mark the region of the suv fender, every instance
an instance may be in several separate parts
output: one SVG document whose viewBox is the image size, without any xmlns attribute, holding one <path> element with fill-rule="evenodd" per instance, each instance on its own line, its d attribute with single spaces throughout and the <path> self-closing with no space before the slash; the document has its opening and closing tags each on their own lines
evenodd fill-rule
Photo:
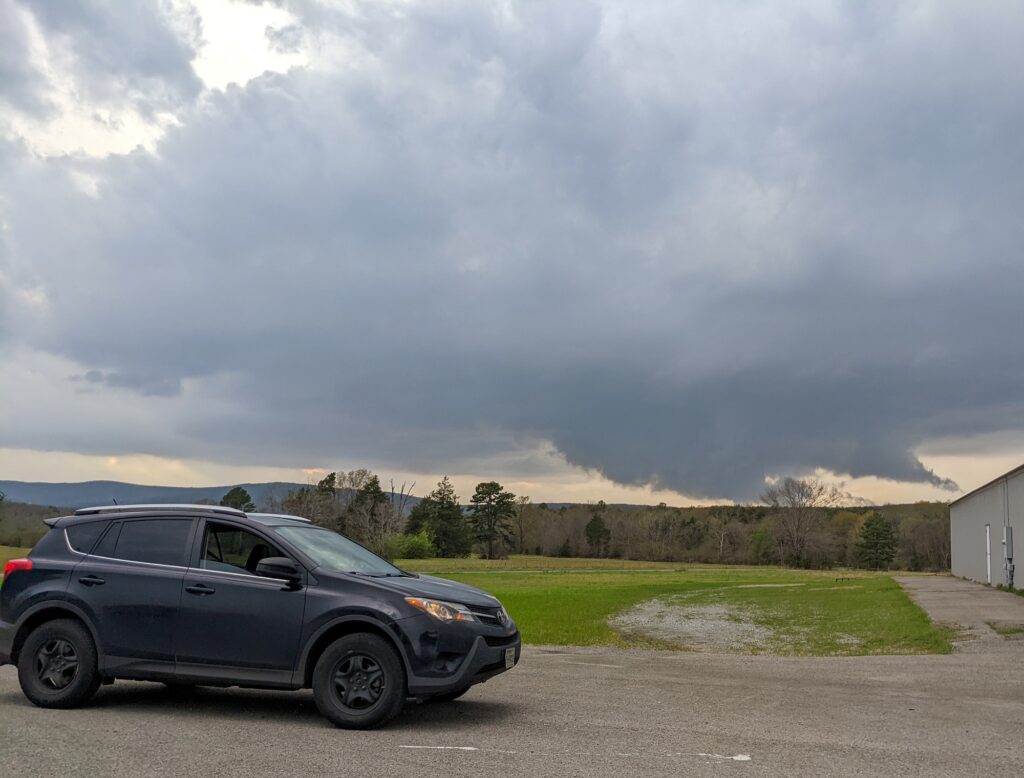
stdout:
<svg viewBox="0 0 1024 778">
<path fill-rule="evenodd" d="M 89 632 L 97 651 L 98 665 L 102 671 L 103 663 L 102 645 L 92 620 L 83 609 L 76 604 L 66 599 L 51 599 L 31 606 L 21 615 L 15 625 L 14 636 L 11 654 L 11 663 L 16 665 L 19 650 L 32 630 L 38 625 L 54 619 L 73 617 L 81 622 Z"/>
<path fill-rule="evenodd" d="M 394 647 L 404 666 L 408 679 L 412 671 L 408 659 L 407 652 L 413 647 L 404 645 L 392 626 L 393 622 L 386 622 L 366 614 L 350 615 L 338 616 L 323 625 L 307 639 L 301 651 L 298 664 L 293 677 L 293 683 L 298 687 L 308 687 L 317 659 L 324 649 L 338 637 L 356 632 L 365 631 L 385 636 Z"/>
</svg>

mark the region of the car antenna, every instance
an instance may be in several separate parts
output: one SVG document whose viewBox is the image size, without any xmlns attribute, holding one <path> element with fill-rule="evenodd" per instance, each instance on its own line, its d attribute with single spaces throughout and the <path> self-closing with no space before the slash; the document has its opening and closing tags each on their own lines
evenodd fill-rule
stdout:
<svg viewBox="0 0 1024 778">
<path fill-rule="evenodd" d="M 113 503 L 115 506 L 118 505 L 116 498 L 113 498 L 112 496 Z"/>
</svg>

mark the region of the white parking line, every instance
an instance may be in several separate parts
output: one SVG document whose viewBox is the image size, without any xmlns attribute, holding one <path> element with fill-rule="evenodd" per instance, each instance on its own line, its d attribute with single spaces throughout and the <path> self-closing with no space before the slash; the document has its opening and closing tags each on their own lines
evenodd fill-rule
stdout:
<svg viewBox="0 0 1024 778">
<path fill-rule="evenodd" d="M 410 749 L 433 750 L 446 750 L 474 752 L 479 751 L 486 751 L 490 753 L 510 754 L 514 754 L 517 752 L 498 749 L 483 749 L 471 746 L 441 746 L 419 745 L 400 745 L 399 748 Z"/>
<path fill-rule="evenodd" d="M 746 754 L 739 754 L 731 756 L 727 756 L 709 753 L 699 753 L 695 755 L 719 760 L 728 760 L 742 762 L 751 761 L 751 756 Z M 676 754 L 682 756 L 692 755 L 690 754 Z"/>
<path fill-rule="evenodd" d="M 684 757 L 695 757 L 720 761 L 749 762 L 753 758 L 748 754 L 736 754 L 731 756 L 713 753 L 697 752 L 621 753 L 575 752 L 554 752 L 550 753 L 530 751 L 526 752 L 469 746 L 406 745 L 400 745 L 399 748 L 410 749 L 473 752 L 482 752 L 512 755 L 523 753 L 533 757 L 558 755 L 560 756 L 595 757 L 654 758 L 661 757 L 671 758 Z"/>
</svg>

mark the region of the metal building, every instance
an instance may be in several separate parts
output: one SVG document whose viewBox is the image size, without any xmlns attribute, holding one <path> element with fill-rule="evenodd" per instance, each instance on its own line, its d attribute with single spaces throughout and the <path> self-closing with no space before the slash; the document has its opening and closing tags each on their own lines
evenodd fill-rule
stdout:
<svg viewBox="0 0 1024 778">
<path fill-rule="evenodd" d="M 1003 584 L 1014 585 L 1013 548 L 1014 533 L 1024 543 L 1024 464 L 1017 468 L 970 492 L 952 503 L 950 508 L 951 544 L 951 571 L 954 575 L 993 585 Z"/>
</svg>

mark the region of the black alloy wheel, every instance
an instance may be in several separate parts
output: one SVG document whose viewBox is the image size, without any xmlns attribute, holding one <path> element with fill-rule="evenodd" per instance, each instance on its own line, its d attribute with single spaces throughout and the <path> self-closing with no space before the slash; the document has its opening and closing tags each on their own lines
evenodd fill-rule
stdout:
<svg viewBox="0 0 1024 778">
<path fill-rule="evenodd" d="M 405 667 L 396 650 L 385 637 L 369 633 L 353 633 L 339 638 L 326 648 L 317 661 L 312 678 L 312 686 L 317 707 L 324 716 L 337 726 L 346 728 L 365 729 L 381 726 L 396 716 L 405 704 L 406 690 Z"/>
<path fill-rule="evenodd" d="M 78 672 L 78 654 L 73 644 L 65 638 L 54 638 L 43 643 L 36 653 L 35 662 L 35 670 L 37 678 L 41 684 L 55 690 L 62 690 L 73 682 Z"/>
<path fill-rule="evenodd" d="M 361 653 L 344 656 L 335 664 L 332 691 L 340 705 L 355 712 L 364 712 L 378 703 L 386 687 L 387 680 L 383 670 L 374 658 Z"/>
<path fill-rule="evenodd" d="M 41 707 L 52 708 L 70 708 L 82 705 L 92 697 L 103 680 L 98 669 L 97 652 L 92 636 L 83 623 L 72 619 L 58 619 L 41 624 L 27 636 L 20 648 L 17 661 L 19 681 L 23 691 L 31 702 Z"/>
</svg>

